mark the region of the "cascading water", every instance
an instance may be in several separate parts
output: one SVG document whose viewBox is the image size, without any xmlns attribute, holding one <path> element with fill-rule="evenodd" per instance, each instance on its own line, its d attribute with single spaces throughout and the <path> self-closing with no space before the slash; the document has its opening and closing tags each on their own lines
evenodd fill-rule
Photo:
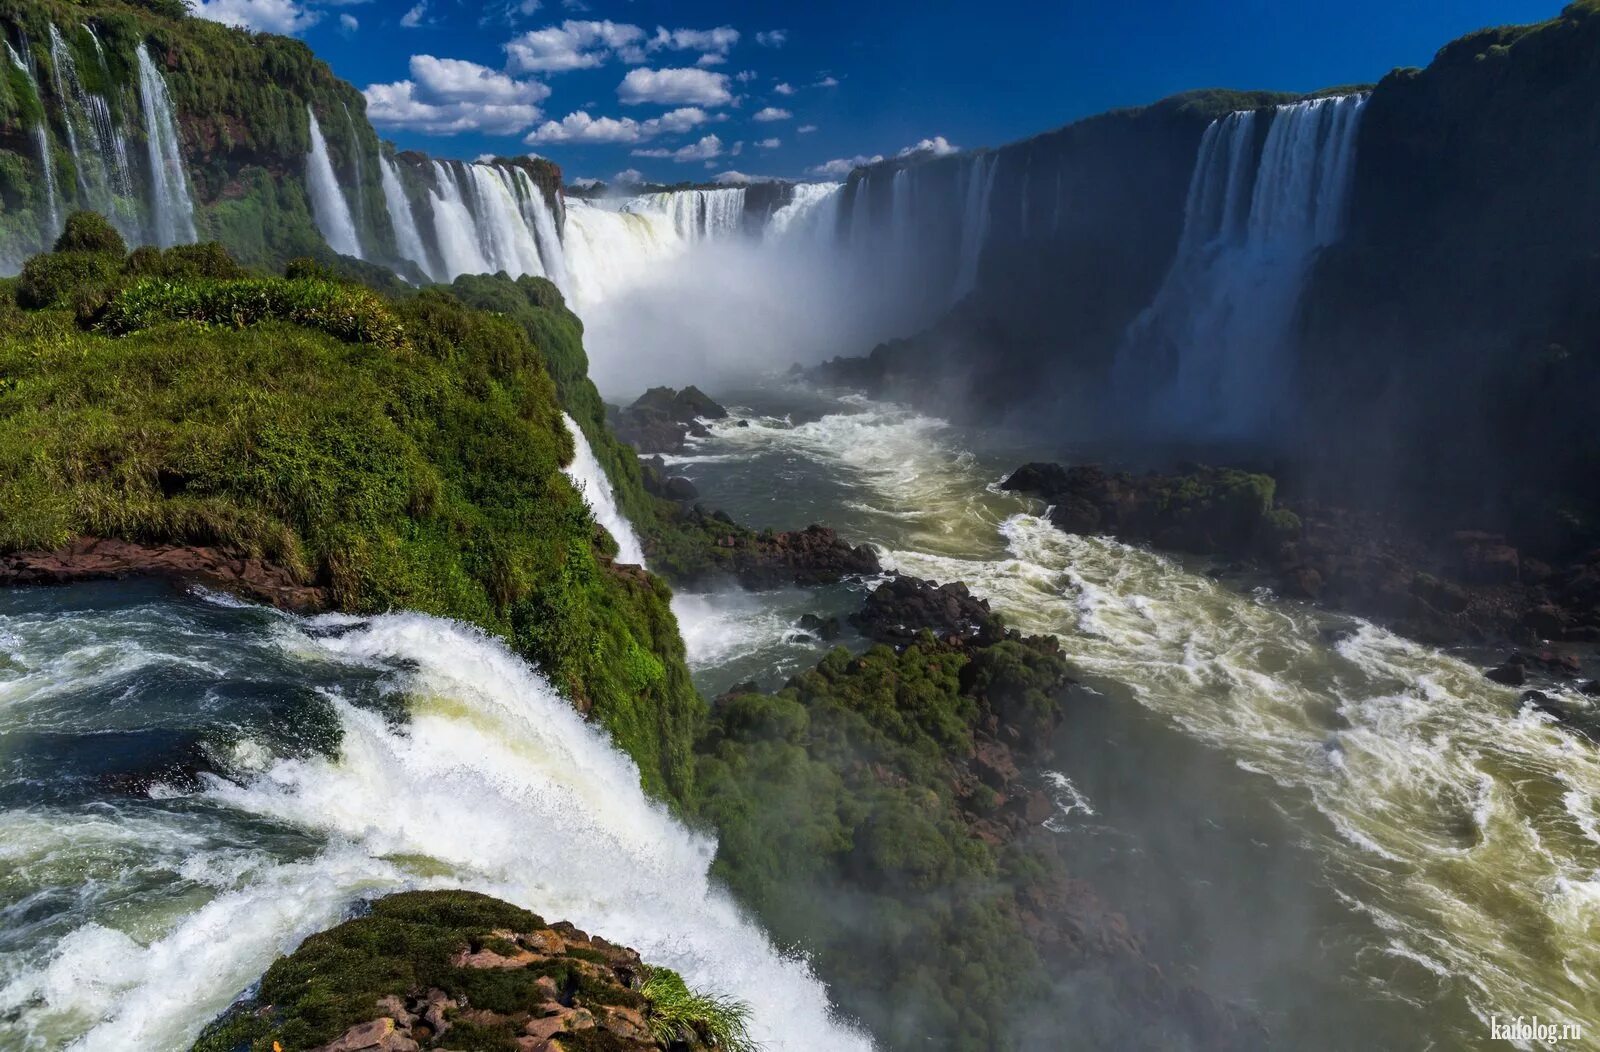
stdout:
<svg viewBox="0 0 1600 1052">
<path fill-rule="evenodd" d="M 631 199 L 622 206 L 624 211 L 639 212 L 658 212 L 668 216 L 678 236 L 689 243 L 728 237 L 738 234 L 743 230 L 746 190 L 742 186 L 708 190 L 693 190 L 652 193 Z"/>
<path fill-rule="evenodd" d="M 533 233 L 546 274 L 565 295 L 570 295 L 570 277 L 565 257 L 565 251 L 555 216 L 545 196 L 525 169 L 515 166 L 510 172 L 518 205 L 524 221 Z"/>
<path fill-rule="evenodd" d="M 40 246 L 47 246 L 55 239 L 62 226 L 60 198 L 48 130 L 48 119 L 41 118 L 40 122 L 31 130 L 44 183 L 47 213 L 40 231 Z M 9 61 L 23 76 L 35 103 L 43 114 L 43 102 L 38 83 L 31 68 L 7 41 L 5 45 Z"/>
<path fill-rule="evenodd" d="M 341 102 L 341 108 L 344 114 L 353 158 L 355 199 L 353 216 L 358 228 L 367 221 L 368 212 L 363 144 L 363 140 L 351 115 L 347 104 Z"/>
<path fill-rule="evenodd" d="M 563 238 L 571 281 L 571 294 L 580 313 L 642 282 L 660 270 L 660 264 L 679 256 L 688 247 L 665 212 L 620 210 L 578 200 L 568 202 Z"/>
<path fill-rule="evenodd" d="M 130 240 L 141 236 L 136 219 L 137 205 L 132 199 L 132 179 L 127 160 L 126 143 L 106 99 L 84 89 L 73 54 L 58 29 L 52 23 L 48 29 L 52 71 L 52 85 L 62 108 L 62 122 L 67 131 L 69 149 L 73 158 L 79 201 L 103 214 Z M 89 140 L 90 148 L 84 149 L 84 138 Z"/>
<path fill-rule="evenodd" d="M 427 277 L 433 277 L 433 268 L 416 222 L 415 216 L 395 162 L 387 157 L 380 156 L 379 161 L 381 183 L 387 212 L 391 220 L 396 246 L 402 258 L 416 264 Z"/>
<path fill-rule="evenodd" d="M 1147 406 L 1160 425 L 1191 436 L 1235 437 L 1255 434 L 1270 424 L 1288 380 L 1288 342 L 1303 283 L 1318 251 L 1340 237 L 1348 202 L 1358 129 L 1367 96 L 1361 94 L 1309 100 L 1275 108 L 1257 161 L 1258 113 L 1241 111 L 1213 122 L 1204 133 L 1187 201 L 1184 229 L 1176 257 L 1155 300 L 1132 325 L 1116 362 L 1120 404 Z M 1158 391 L 1153 404 L 1147 392 Z"/>
<path fill-rule="evenodd" d="M 563 469 L 589 506 L 596 522 L 605 529 L 618 544 L 618 562 L 643 566 L 646 562 L 642 546 L 630 523 L 618 505 L 613 487 L 580 426 L 567 414 L 563 413 L 563 420 L 574 442 L 575 454 L 571 463 Z"/>
<path fill-rule="evenodd" d="M 196 241 L 193 205 L 180 149 L 174 112 L 165 82 L 145 46 L 141 45 L 136 51 L 140 80 L 140 91 L 151 175 L 151 225 L 154 242 L 161 247 Z"/>
<path fill-rule="evenodd" d="M 814 243 L 831 243 L 837 229 L 839 201 L 843 183 L 817 183 L 813 184 L 797 184 L 791 188 L 791 199 L 773 212 L 763 233 L 764 241 L 778 242 L 791 237 L 807 237 Z"/>
<path fill-rule="evenodd" d="M 958 301 L 972 292 L 976 288 L 982 254 L 986 244 L 991 223 L 991 202 L 995 178 L 999 164 L 998 156 L 977 154 L 962 168 L 962 180 L 965 190 L 959 261 L 952 297 L 952 301 Z"/>
<path fill-rule="evenodd" d="M 331 248 L 342 255 L 364 258 L 361 244 L 349 205 L 339 185 L 324 136 L 314 112 L 308 103 L 306 110 L 309 122 L 311 146 L 307 161 L 307 181 L 314 217 L 319 230 Z"/>
<path fill-rule="evenodd" d="M 6 756 L 0 783 L 0 1048 L 108 1052 L 182 1049 L 280 954 L 373 897 L 408 888 L 466 888 L 497 896 L 637 949 L 647 961 L 680 971 L 694 986 L 749 1002 L 753 1037 L 773 1052 L 820 1048 L 867 1052 L 871 1044 L 831 1018 L 825 992 L 802 960 L 780 954 L 710 877 L 714 844 L 687 829 L 640 789 L 638 769 L 537 672 L 498 643 L 459 624 L 415 614 L 298 619 L 227 600 L 175 595 L 162 584 L 110 583 L 69 590 L 19 589 L 0 595 L 0 695 L 7 709 Z"/>
<path fill-rule="evenodd" d="M 470 211 L 475 221 L 478 241 L 491 272 L 503 271 L 514 277 L 524 275 L 543 276 L 543 268 L 534 230 L 526 221 L 517 203 L 511 183 L 503 169 L 483 164 L 465 165 L 463 172 L 471 202 Z"/>
<path fill-rule="evenodd" d="M 476 222 L 464 199 L 453 166 L 440 161 L 433 161 L 434 186 L 428 191 L 436 242 L 440 255 L 445 278 L 450 279 L 462 274 L 489 273 L 491 268 L 476 235 Z"/>
</svg>

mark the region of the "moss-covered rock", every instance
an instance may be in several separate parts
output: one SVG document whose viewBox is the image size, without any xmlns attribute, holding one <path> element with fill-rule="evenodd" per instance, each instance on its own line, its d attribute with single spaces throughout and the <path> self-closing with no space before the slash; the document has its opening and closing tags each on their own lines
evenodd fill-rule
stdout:
<svg viewBox="0 0 1600 1052">
<path fill-rule="evenodd" d="M 368 913 L 311 937 L 268 969 L 255 992 L 206 1029 L 192 1048 L 196 1052 L 303 1052 L 331 1045 L 345 1050 L 442 1048 L 468 1052 L 510 1052 L 534 1046 L 556 1052 L 653 1052 L 671 1047 L 682 1052 L 745 1052 L 743 1005 L 691 992 L 673 972 L 650 968 L 634 951 L 591 936 L 566 923 L 548 924 L 532 913 L 488 896 L 464 891 L 402 892 L 373 902 Z"/>
</svg>

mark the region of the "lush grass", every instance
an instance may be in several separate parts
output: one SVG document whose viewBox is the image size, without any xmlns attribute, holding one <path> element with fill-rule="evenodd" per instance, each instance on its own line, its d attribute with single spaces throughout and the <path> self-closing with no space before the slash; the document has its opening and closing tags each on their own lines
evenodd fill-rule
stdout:
<svg viewBox="0 0 1600 1052">
<path fill-rule="evenodd" d="M 96 329 L 85 331 L 69 309 L 19 310 L 12 295 L 0 341 L 0 550 L 52 549 L 79 535 L 226 547 L 276 560 L 306 582 L 324 585 L 342 610 L 371 611 L 407 608 L 464 620 L 503 637 L 604 724 L 639 764 L 647 787 L 684 801 L 692 792 L 691 736 L 703 706 L 692 688 L 664 585 L 649 576 L 612 571 L 605 556 L 610 547 L 561 469 L 573 453 L 543 356 L 521 328 L 432 289 L 397 301 L 323 278 L 234 280 L 142 277 L 112 294 Z"/>
<path fill-rule="evenodd" d="M 678 973 L 664 968 L 651 969 L 639 991 L 650 1007 L 649 1021 L 653 1035 L 665 1048 L 677 1043 L 696 1043 L 725 1052 L 758 1052 L 760 1046 L 748 1036 L 749 1005 L 727 998 L 699 993 L 690 989 Z"/>
</svg>

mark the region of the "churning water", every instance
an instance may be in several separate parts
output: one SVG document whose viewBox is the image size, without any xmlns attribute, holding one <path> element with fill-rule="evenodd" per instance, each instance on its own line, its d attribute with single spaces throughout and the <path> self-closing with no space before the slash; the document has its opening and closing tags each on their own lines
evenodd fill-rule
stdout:
<svg viewBox="0 0 1600 1052">
<path fill-rule="evenodd" d="M 714 845 L 680 825 L 640 790 L 636 768 L 524 662 L 473 629 L 421 615 L 301 619 L 153 584 L 0 592 L 0 1035 L 6 1049 L 182 1050 L 202 1026 L 305 935 L 336 922 L 362 898 L 410 887 L 467 887 L 494 894 L 637 948 L 647 959 L 681 970 L 691 982 L 752 1003 L 756 1036 L 772 1049 L 869 1048 L 868 1042 L 831 1020 L 825 993 L 802 962 L 781 956 L 706 875 Z"/>
</svg>

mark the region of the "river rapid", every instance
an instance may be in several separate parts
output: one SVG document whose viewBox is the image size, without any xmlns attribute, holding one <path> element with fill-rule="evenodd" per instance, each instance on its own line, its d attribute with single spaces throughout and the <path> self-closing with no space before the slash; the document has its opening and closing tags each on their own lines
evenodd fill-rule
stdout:
<svg viewBox="0 0 1600 1052">
<path fill-rule="evenodd" d="M 997 489 L 1005 474 L 1030 458 L 1063 459 L 1071 451 L 1029 449 L 1024 439 L 967 430 L 903 408 L 776 383 L 725 396 L 735 415 L 675 463 L 711 503 L 758 527 L 824 522 L 879 549 L 886 567 L 940 581 L 962 580 L 1023 631 L 1056 634 L 1094 696 L 1068 713 L 1048 781 L 1061 807 L 1053 826 L 1069 839 L 1075 870 L 1129 917 L 1157 958 L 1207 991 L 1257 1011 L 1279 1048 L 1473 1048 L 1487 1044 L 1491 1018 L 1537 1017 L 1599 1034 L 1600 756 L 1592 745 L 1520 705 L 1517 691 L 1488 682 L 1468 656 L 1418 645 L 1362 620 L 1279 599 L 1247 581 L 1222 580 L 1205 565 L 1102 538 L 1065 535 L 1048 524 L 1042 507 Z M 742 646 L 705 645 L 698 611 L 716 607 L 709 596 L 680 597 L 678 609 L 703 688 L 710 693 L 794 657 L 793 594 L 779 592 L 741 621 Z"/>
</svg>

